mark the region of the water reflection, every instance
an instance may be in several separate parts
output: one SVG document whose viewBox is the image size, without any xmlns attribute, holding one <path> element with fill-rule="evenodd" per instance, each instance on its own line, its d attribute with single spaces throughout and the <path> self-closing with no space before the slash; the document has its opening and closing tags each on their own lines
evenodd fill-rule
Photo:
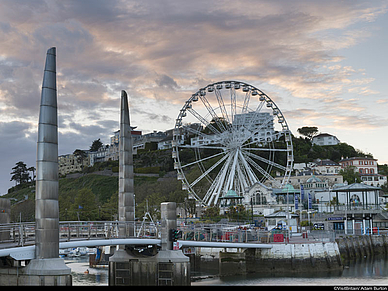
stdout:
<svg viewBox="0 0 388 291">
<path fill-rule="evenodd" d="M 330 286 L 353 285 L 357 286 L 364 285 L 388 285 L 388 257 L 381 257 L 347 262 L 346 261 L 344 270 L 337 272 L 320 272 L 308 274 L 301 273 L 289 275 L 275 273 L 270 275 L 254 274 L 207 279 L 199 281 L 192 282 L 192 286 L 201 285 L 319 285 Z M 65 262 L 72 270 L 73 286 L 82 285 L 89 285 L 108 286 L 108 268 L 89 268 L 88 260 L 87 256 L 82 258 L 66 259 Z M 204 275 L 216 274 L 215 270 L 209 271 L 201 270 L 201 272 L 196 272 L 196 275 Z M 89 273 L 84 272 L 89 269 Z"/>
<path fill-rule="evenodd" d="M 89 268 L 89 262 L 88 257 L 84 256 L 82 257 L 65 259 L 65 263 L 71 268 L 72 280 L 72 286 L 83 285 L 97 285 L 99 286 L 108 285 L 108 268 Z"/>
<path fill-rule="evenodd" d="M 269 276 L 258 274 L 250 274 L 243 276 L 231 276 L 197 282 L 193 282 L 192 285 L 317 285 L 330 286 L 353 285 L 357 286 L 364 285 L 388 285 L 388 261 L 386 257 L 382 258 L 374 258 L 350 262 L 346 262 L 344 270 L 341 272 L 324 272 L 308 274 L 302 274 L 302 273 L 291 275 L 273 274 Z"/>
</svg>

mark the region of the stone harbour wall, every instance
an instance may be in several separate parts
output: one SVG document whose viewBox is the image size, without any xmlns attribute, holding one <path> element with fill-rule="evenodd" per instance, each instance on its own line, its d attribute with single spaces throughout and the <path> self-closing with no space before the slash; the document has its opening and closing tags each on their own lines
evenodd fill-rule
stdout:
<svg viewBox="0 0 388 291">
<path fill-rule="evenodd" d="M 346 261 L 384 255 L 388 254 L 388 237 L 383 235 L 361 236 L 350 236 L 338 238 L 333 242 L 299 243 L 291 244 L 273 244 L 272 249 L 229 249 L 201 248 L 197 248 L 196 260 L 195 265 L 199 267 L 202 263 L 206 264 L 210 261 L 218 261 L 219 275 L 224 276 L 237 274 L 258 273 L 264 274 L 273 273 L 285 274 L 328 272 L 341 272 Z"/>
<path fill-rule="evenodd" d="M 362 236 L 349 236 L 336 239 L 341 255 L 342 260 L 350 260 L 359 259 L 376 256 L 385 255 L 388 253 L 388 238 L 384 235 L 373 235 L 371 236 L 366 235 Z"/>
<path fill-rule="evenodd" d="M 295 273 L 308 272 L 337 271 L 343 269 L 340 253 L 337 243 L 331 243 L 297 244 L 274 244 L 272 249 L 247 249 L 243 251 L 235 252 L 219 252 L 219 261 L 220 275 L 223 276 L 235 274 L 260 273 L 262 274 L 275 273 Z"/>
</svg>

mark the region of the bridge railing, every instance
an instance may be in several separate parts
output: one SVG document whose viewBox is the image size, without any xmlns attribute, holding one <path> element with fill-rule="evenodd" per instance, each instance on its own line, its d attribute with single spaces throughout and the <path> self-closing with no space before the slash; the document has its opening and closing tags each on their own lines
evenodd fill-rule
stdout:
<svg viewBox="0 0 388 291">
<path fill-rule="evenodd" d="M 247 226 L 242 225 L 220 224 L 200 224 L 196 225 L 182 225 L 177 228 L 182 231 L 182 240 L 208 241 L 221 242 L 259 242 L 264 234 L 264 232 L 258 229 L 254 229 Z"/>
<path fill-rule="evenodd" d="M 125 233 L 132 237 L 136 237 L 157 238 L 159 233 L 158 225 L 148 222 L 130 222 L 108 221 L 59 221 L 59 237 L 60 241 L 68 241 L 76 239 L 103 239 L 120 238 L 119 233 L 119 228 L 125 228 Z M 22 246 L 29 244 L 33 244 L 35 240 L 35 222 L 23 222 L 21 223 L 14 223 L 0 224 L 0 244 L 8 243 L 13 245 Z"/>
</svg>

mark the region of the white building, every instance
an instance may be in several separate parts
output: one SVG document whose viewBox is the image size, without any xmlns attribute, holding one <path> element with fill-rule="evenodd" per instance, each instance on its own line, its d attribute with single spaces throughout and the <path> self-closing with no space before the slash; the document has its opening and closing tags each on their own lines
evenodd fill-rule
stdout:
<svg viewBox="0 0 388 291">
<path fill-rule="evenodd" d="M 322 133 L 317 135 L 312 138 L 312 142 L 313 146 L 315 144 L 321 146 L 336 145 L 340 143 L 340 142 L 337 137 L 326 133 Z"/>
<path fill-rule="evenodd" d="M 318 159 L 313 163 L 310 163 L 311 167 L 312 165 L 312 170 L 317 174 L 323 174 L 328 175 L 333 174 L 331 175 L 339 174 L 340 169 L 341 171 L 341 166 L 340 164 L 330 160 L 331 159 L 326 159 L 322 160 Z"/>
</svg>

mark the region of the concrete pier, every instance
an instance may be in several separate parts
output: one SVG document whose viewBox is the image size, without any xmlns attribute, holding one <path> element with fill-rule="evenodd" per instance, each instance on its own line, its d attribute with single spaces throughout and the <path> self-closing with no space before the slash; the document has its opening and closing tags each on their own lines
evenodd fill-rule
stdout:
<svg viewBox="0 0 388 291">
<path fill-rule="evenodd" d="M 184 255 L 181 250 L 172 250 L 173 243 L 169 235 L 169 229 L 176 227 L 176 202 L 167 202 L 161 204 L 161 219 L 162 223 L 161 238 L 161 243 L 162 247 L 156 255 L 145 256 L 136 251 L 134 248 L 128 248 L 117 251 L 109 260 L 109 286 L 161 286 L 184 285 L 190 285 L 190 265 L 189 258 Z"/>
</svg>

